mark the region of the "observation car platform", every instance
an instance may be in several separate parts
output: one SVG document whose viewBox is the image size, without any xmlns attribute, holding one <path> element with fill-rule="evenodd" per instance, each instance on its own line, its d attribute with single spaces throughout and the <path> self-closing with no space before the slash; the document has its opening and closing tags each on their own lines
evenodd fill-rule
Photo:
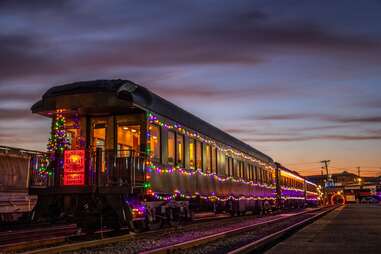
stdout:
<svg viewBox="0 0 381 254">
<path fill-rule="evenodd" d="M 282 242 L 281 242 L 265 253 L 268 254 L 275 254 L 283 253 L 287 254 L 301 253 L 305 254 L 318 253 L 380 253 L 381 247 L 381 204 L 349 204 L 339 208 L 304 228 Z"/>
</svg>

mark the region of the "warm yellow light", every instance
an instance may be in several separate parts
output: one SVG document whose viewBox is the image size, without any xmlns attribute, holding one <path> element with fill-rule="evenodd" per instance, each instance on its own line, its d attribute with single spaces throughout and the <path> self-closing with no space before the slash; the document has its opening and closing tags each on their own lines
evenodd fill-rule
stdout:
<svg viewBox="0 0 381 254">
<path fill-rule="evenodd" d="M 138 132 L 134 129 L 130 130 L 134 133 Z"/>
</svg>

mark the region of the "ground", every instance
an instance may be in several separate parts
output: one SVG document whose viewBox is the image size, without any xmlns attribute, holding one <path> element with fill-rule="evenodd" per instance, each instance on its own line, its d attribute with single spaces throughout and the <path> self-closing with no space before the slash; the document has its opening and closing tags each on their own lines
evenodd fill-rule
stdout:
<svg viewBox="0 0 381 254">
<path fill-rule="evenodd" d="M 266 254 L 301 253 L 305 254 L 318 253 L 347 253 L 368 253 L 381 253 L 381 205 L 361 204 L 349 204 L 339 208 L 306 227 L 266 252 Z"/>
</svg>

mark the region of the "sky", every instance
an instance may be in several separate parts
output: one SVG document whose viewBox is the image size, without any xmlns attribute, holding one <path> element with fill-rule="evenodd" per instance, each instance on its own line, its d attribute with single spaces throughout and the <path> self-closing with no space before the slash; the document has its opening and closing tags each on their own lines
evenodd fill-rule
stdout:
<svg viewBox="0 0 381 254">
<path fill-rule="evenodd" d="M 330 160 L 330 172 L 340 172 L 344 170 L 355 173 L 360 165 L 362 175 L 381 175 L 381 1 L 323 0 L 319 1 L 271 0 L 224 1 L 220 0 L 166 1 L 102 1 L 98 0 L 64 1 L 15 1 L 1 0 L 0 5 L 0 144 L 45 151 L 49 132 L 50 120 L 31 113 L 30 108 L 49 87 L 77 81 L 99 79 L 127 79 L 140 84 L 267 154 L 275 160 L 305 175 L 321 174 L 321 160 Z"/>
</svg>

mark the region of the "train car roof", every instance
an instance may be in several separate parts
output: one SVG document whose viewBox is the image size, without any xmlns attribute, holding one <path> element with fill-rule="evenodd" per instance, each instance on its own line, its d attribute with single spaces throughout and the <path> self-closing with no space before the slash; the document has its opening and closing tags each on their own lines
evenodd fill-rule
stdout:
<svg viewBox="0 0 381 254">
<path fill-rule="evenodd" d="M 304 179 L 305 180 L 306 178 L 296 171 L 289 169 L 282 165 L 278 163 L 277 164 L 280 169 L 281 170 L 285 171 L 296 176 Z"/>
<path fill-rule="evenodd" d="M 43 95 L 42 100 L 33 105 L 31 109 L 35 114 L 41 111 L 44 99 L 65 95 L 85 93 L 101 92 L 114 93 L 118 98 L 130 101 L 136 105 L 142 108 L 172 120 L 184 126 L 194 130 L 202 134 L 241 151 L 245 153 L 256 157 L 267 162 L 273 162 L 272 158 L 225 132 L 210 124 L 196 116 L 186 111 L 172 103 L 166 100 L 142 86 L 128 80 L 116 79 L 118 80 L 105 80 L 83 81 L 52 87 Z"/>
</svg>

